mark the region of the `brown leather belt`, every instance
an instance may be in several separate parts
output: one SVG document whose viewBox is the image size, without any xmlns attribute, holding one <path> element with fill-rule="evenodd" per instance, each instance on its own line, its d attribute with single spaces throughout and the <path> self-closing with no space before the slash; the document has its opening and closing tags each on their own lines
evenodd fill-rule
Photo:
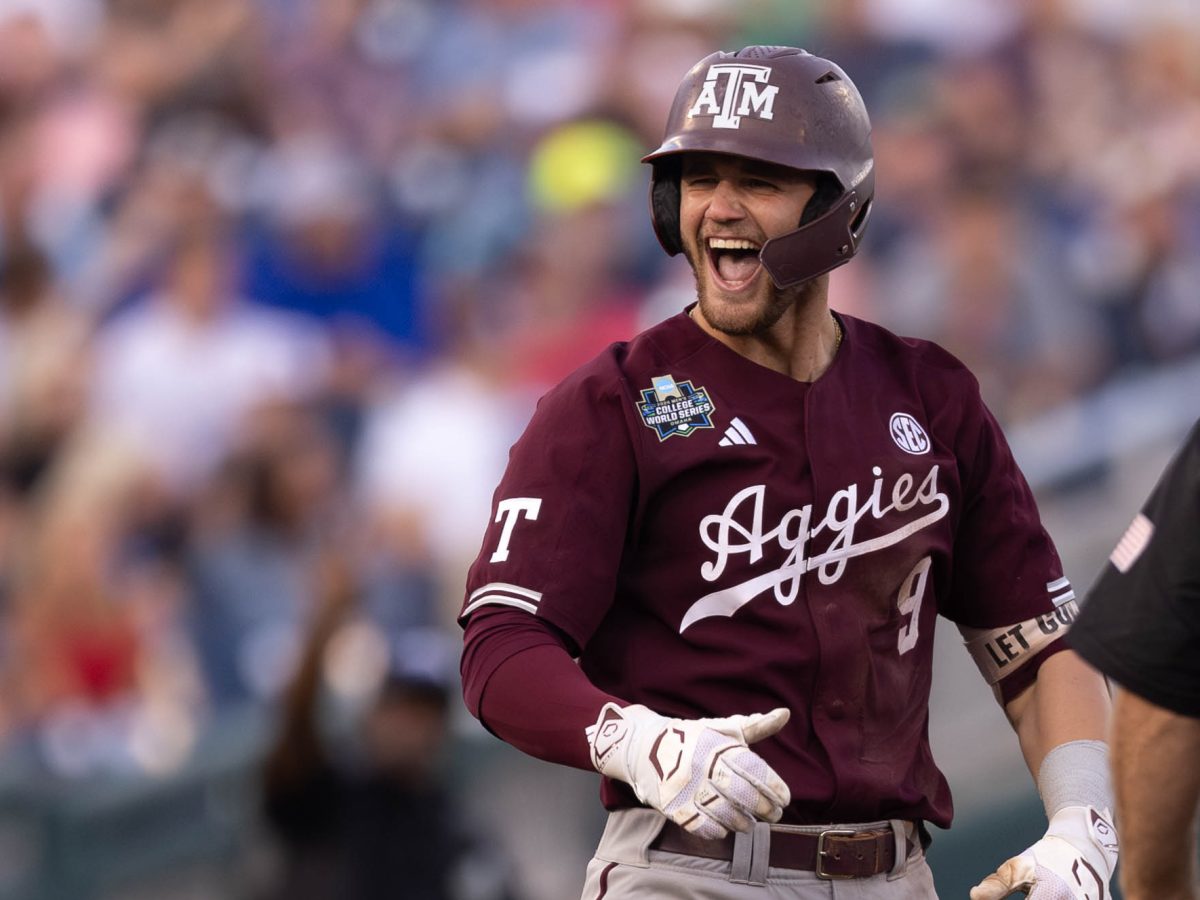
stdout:
<svg viewBox="0 0 1200 900">
<path fill-rule="evenodd" d="M 859 832 L 849 830 L 831 829 L 818 833 L 801 833 L 770 830 L 769 866 L 810 871 L 825 879 L 848 879 L 869 877 L 891 871 L 895 863 L 895 837 L 891 828 Z M 671 822 L 666 822 L 658 837 L 649 845 L 653 849 L 693 856 L 732 861 L 735 837 L 732 833 L 719 840 L 702 839 Z M 911 838 L 905 845 L 911 850 Z"/>
</svg>

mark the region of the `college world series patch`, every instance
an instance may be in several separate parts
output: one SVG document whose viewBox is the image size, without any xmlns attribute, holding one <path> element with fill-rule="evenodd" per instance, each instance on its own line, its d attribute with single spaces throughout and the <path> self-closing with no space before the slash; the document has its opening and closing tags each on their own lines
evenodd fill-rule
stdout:
<svg viewBox="0 0 1200 900">
<path fill-rule="evenodd" d="M 644 424 L 656 432 L 661 442 L 674 435 L 687 436 L 698 429 L 714 427 L 711 417 L 715 407 L 705 388 L 693 386 L 690 381 L 677 381 L 670 375 L 652 377 L 652 386 L 641 391 L 642 399 L 637 405 Z"/>
</svg>

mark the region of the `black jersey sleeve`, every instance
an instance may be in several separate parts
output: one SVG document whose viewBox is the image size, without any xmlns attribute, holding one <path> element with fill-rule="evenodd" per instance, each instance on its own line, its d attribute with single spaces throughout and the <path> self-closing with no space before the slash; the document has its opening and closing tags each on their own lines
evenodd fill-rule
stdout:
<svg viewBox="0 0 1200 900">
<path fill-rule="evenodd" d="M 1068 642 L 1089 662 L 1125 688 L 1162 707 L 1184 715 L 1200 716 L 1200 423 L 1163 474 L 1146 503 L 1122 537 L 1085 602 L 1078 621 L 1068 635 Z"/>
</svg>

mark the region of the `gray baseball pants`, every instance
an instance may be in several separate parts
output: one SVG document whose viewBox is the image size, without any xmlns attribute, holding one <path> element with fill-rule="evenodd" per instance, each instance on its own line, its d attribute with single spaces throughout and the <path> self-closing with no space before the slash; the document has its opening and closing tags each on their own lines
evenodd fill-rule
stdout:
<svg viewBox="0 0 1200 900">
<path fill-rule="evenodd" d="M 665 852 L 650 848 L 665 820 L 656 810 L 630 809 L 611 813 L 593 859 L 589 864 L 581 900 L 661 900 L 665 898 L 688 898 L 692 900 L 890 900 L 938 900 L 931 873 L 918 840 L 906 859 L 899 859 L 893 871 L 866 878 L 824 881 L 813 872 L 767 866 L 771 827 L 761 822 L 753 832 L 737 835 L 732 862 Z M 863 830 L 889 826 L 887 822 L 835 826 Z M 903 823 L 892 823 L 893 827 L 903 828 Z"/>
</svg>

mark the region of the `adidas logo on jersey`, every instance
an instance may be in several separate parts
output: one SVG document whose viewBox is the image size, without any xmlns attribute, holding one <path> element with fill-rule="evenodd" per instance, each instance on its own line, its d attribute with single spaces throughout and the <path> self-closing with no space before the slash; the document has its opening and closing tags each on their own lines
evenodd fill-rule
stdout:
<svg viewBox="0 0 1200 900">
<path fill-rule="evenodd" d="M 723 438 L 719 442 L 719 446 L 746 445 L 755 445 L 756 441 L 753 435 L 745 424 L 740 418 L 734 417 L 731 422 L 730 426 L 725 430 Z"/>
</svg>

